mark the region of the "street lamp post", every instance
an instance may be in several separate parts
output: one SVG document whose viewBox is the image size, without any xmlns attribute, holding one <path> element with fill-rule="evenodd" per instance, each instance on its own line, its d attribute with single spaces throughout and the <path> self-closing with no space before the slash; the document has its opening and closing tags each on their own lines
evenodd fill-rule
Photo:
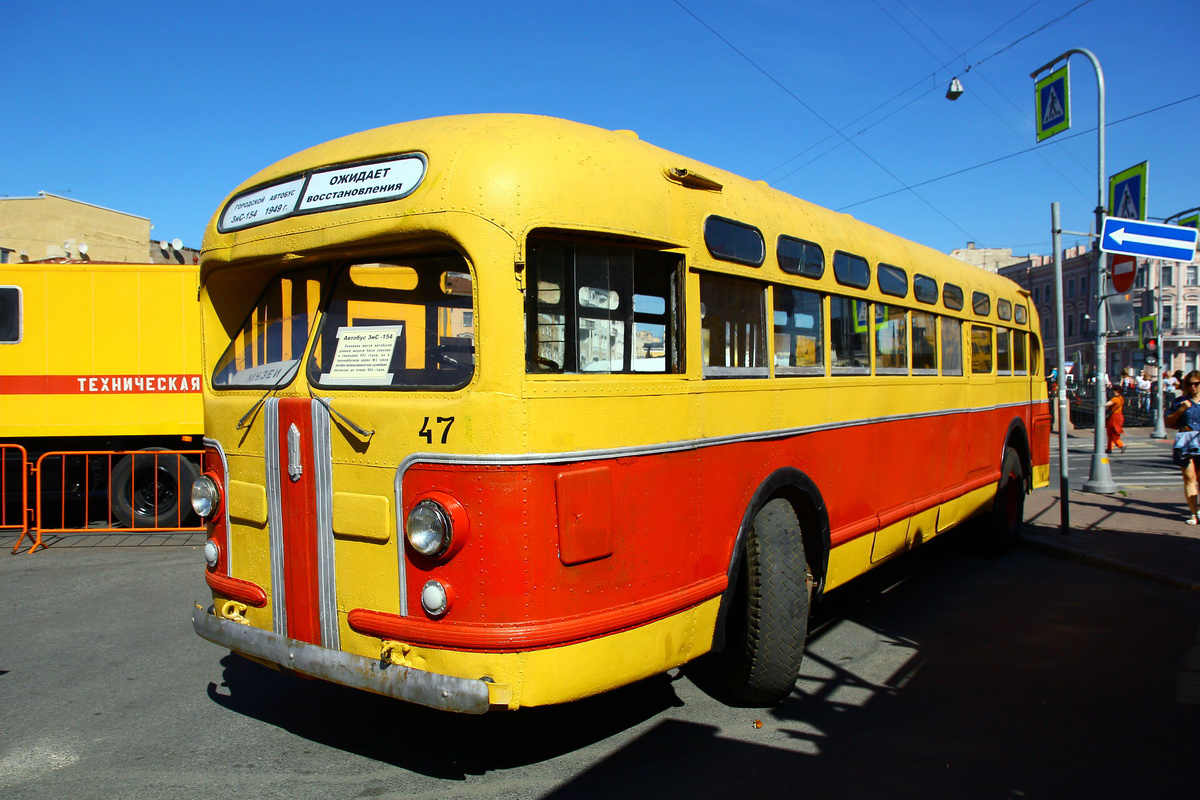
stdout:
<svg viewBox="0 0 1200 800">
<path fill-rule="evenodd" d="M 1094 438 L 1094 447 L 1089 478 L 1083 485 L 1084 491 L 1107 494 L 1116 493 L 1118 489 L 1111 476 L 1111 471 L 1105 451 L 1105 436 L 1102 424 L 1105 395 L 1104 377 L 1107 372 L 1106 338 L 1107 330 L 1106 309 L 1104 305 L 1105 285 L 1104 261 L 1098 243 L 1093 243 L 1097 305 L 1095 352 L 1096 371 Z M 1065 52 L 1033 72 L 1030 77 L 1035 78 L 1076 53 L 1089 59 L 1095 71 L 1098 91 L 1098 189 L 1095 213 L 1095 235 L 1099 236 L 1103 226 L 1105 211 L 1105 89 L 1103 73 L 1099 61 L 1091 51 L 1083 48 L 1075 48 Z"/>
</svg>

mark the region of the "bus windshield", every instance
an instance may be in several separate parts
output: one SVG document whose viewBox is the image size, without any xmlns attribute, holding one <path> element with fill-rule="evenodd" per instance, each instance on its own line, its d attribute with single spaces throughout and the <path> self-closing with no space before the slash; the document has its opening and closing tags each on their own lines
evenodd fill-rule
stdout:
<svg viewBox="0 0 1200 800">
<path fill-rule="evenodd" d="M 327 271 L 320 269 L 311 269 L 298 273 L 288 273 L 275 277 L 263 292 L 216 365 L 212 381 L 215 388 L 273 387 L 285 385 L 293 379 L 308 340 L 321 296 L 321 286 Z"/>
<path fill-rule="evenodd" d="M 372 388 L 377 389 L 462 388 L 474 374 L 475 338 L 472 279 L 465 261 L 457 254 L 348 265 L 339 273 L 308 364 L 308 378 L 313 385 L 325 388 Z"/>
</svg>

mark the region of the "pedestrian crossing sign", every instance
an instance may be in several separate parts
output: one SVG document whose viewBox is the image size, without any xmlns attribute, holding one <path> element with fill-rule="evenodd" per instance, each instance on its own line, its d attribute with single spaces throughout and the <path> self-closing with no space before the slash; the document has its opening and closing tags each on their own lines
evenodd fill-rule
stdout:
<svg viewBox="0 0 1200 800">
<path fill-rule="evenodd" d="M 1069 68 L 1069 64 L 1065 65 L 1037 82 L 1035 92 L 1037 141 L 1040 142 L 1056 134 L 1066 130 L 1070 127 Z"/>
<path fill-rule="evenodd" d="M 1142 163 L 1111 176 L 1109 182 L 1108 216 L 1139 220 L 1146 220 L 1146 208 L 1148 173 L 1148 161 Z"/>
</svg>

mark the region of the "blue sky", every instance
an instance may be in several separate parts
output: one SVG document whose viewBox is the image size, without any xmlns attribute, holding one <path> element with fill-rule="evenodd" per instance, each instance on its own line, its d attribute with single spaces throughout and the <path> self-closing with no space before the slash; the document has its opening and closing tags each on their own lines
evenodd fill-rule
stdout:
<svg viewBox="0 0 1200 800">
<path fill-rule="evenodd" d="M 1158 218 L 1200 205 L 1200 4 L 1193 0 L 997 0 L 985 4 L 945 0 L 685 0 L 360 2 L 61 2 L 9 3 L 0 12 L 5 37 L 4 126 L 0 131 L 0 195 L 29 196 L 45 191 L 151 218 L 154 236 L 199 247 L 206 221 L 229 192 L 257 170 L 295 151 L 342 135 L 405 120 L 471 112 L 523 112 L 562 117 L 607 128 L 636 130 L 642 139 L 838 210 L 942 251 L 967 245 L 1010 247 L 1018 254 L 1050 252 L 1049 204 L 1059 200 L 1065 229 L 1088 229 L 1097 191 L 1096 133 L 1097 102 L 1094 72 L 1085 58 L 1071 58 L 1073 130 L 1036 146 L 1031 71 L 1070 48 L 1089 48 L 1103 64 L 1107 94 L 1107 174 L 1149 160 L 1149 215 Z M 957 74 L 967 90 L 955 103 L 945 99 L 946 85 Z"/>
</svg>

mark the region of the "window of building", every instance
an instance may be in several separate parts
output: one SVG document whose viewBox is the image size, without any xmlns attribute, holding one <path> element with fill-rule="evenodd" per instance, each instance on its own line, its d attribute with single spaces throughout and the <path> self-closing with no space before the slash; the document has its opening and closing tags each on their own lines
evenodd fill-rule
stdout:
<svg viewBox="0 0 1200 800">
<path fill-rule="evenodd" d="M 914 276 L 913 283 L 914 295 L 919 302 L 927 304 L 936 304 L 938 297 L 938 285 L 936 280 L 928 276 L 918 274 Z"/>
<path fill-rule="evenodd" d="M 928 312 L 916 311 L 910 312 L 912 331 L 912 369 L 914 374 L 936 374 L 937 364 L 937 315 Z"/>
<path fill-rule="evenodd" d="M 679 320 L 681 256 L 621 246 L 530 239 L 526 315 L 526 369 L 532 373 L 678 373 L 683 371 L 681 325 Z"/>
<path fill-rule="evenodd" d="M 1075 295 L 1075 278 L 1069 278 L 1067 284 L 1067 297 L 1072 299 Z"/>
<path fill-rule="evenodd" d="M 880 304 L 875 304 L 875 365 L 877 374 L 908 374 L 907 348 L 907 312 L 905 308 Z"/>
<path fill-rule="evenodd" d="M 885 294 L 898 297 L 906 297 L 908 293 L 908 282 L 906 270 L 890 265 L 880 263 L 877 269 L 877 279 L 880 291 Z"/>
<path fill-rule="evenodd" d="M 1089 332 L 1089 325 L 1090 321 L 1087 312 L 1079 314 L 1079 332 L 1081 336 L 1087 336 Z"/>
<path fill-rule="evenodd" d="M 955 310 L 962 310 L 964 306 L 964 294 L 961 288 L 952 284 L 946 283 L 943 287 L 943 303 L 948 309 Z"/>
<path fill-rule="evenodd" d="M 21 288 L 14 286 L 0 286 L 0 344 L 19 343 L 22 339 L 22 301 Z"/>
<path fill-rule="evenodd" d="M 757 228 L 741 222 L 717 216 L 710 216 L 705 221 L 704 235 L 707 248 L 712 256 L 719 259 L 758 267 L 764 262 L 765 246 L 762 234 Z"/>
<path fill-rule="evenodd" d="M 1197 327 L 1197 306 L 1193 305 L 1189 305 L 1186 309 L 1186 316 L 1188 332 L 1194 332 Z"/>
<path fill-rule="evenodd" d="M 1160 278 L 1161 286 L 1166 287 L 1174 287 L 1173 268 L 1174 264 L 1163 264 L 1160 268 Z"/>
<path fill-rule="evenodd" d="M 824 375 L 822 311 L 821 297 L 818 293 L 790 287 L 777 286 L 773 288 L 774 302 L 775 371 L 777 375 Z"/>
<path fill-rule="evenodd" d="M 1146 265 L 1138 266 L 1135 278 L 1135 288 L 1146 288 L 1147 282 L 1147 275 L 1148 269 Z"/>
<path fill-rule="evenodd" d="M 1172 306 L 1168 303 L 1164 303 L 1161 310 L 1162 327 L 1164 330 L 1172 328 Z"/>
<path fill-rule="evenodd" d="M 1089 275 L 1085 274 L 1079 278 L 1079 294 L 1086 297 L 1088 293 L 1089 279 Z"/>
<path fill-rule="evenodd" d="M 963 376 L 962 320 L 951 317 L 940 317 L 941 345 L 941 364 L 942 374 L 946 376 Z"/>
<path fill-rule="evenodd" d="M 780 236 L 777 242 L 777 258 L 780 268 L 785 272 L 812 278 L 819 278 L 823 275 L 825 267 L 824 254 L 820 246 L 814 243 L 786 236 Z"/>
<path fill-rule="evenodd" d="M 991 299 L 988 294 L 981 292 L 974 292 L 972 300 L 974 313 L 979 316 L 989 316 L 991 312 Z"/>
<path fill-rule="evenodd" d="M 1075 318 L 1073 314 L 1071 314 L 1066 316 L 1066 336 L 1069 337 L 1074 336 L 1074 320 Z"/>
<path fill-rule="evenodd" d="M 1040 303 L 1040 287 L 1035 285 L 1033 291 L 1033 299 L 1035 304 Z"/>
<path fill-rule="evenodd" d="M 868 374 L 870 366 L 868 331 L 870 323 L 870 302 L 839 296 L 831 296 L 830 301 L 830 319 L 831 369 L 836 374 Z"/>
<path fill-rule="evenodd" d="M 703 371 L 706 378 L 729 377 L 766 377 L 768 373 L 766 358 L 765 323 L 765 287 L 760 283 L 746 279 L 702 272 L 700 280 L 701 317 L 703 350 L 702 357 Z"/>
<path fill-rule="evenodd" d="M 1190 265 L 1186 267 L 1186 285 L 1190 286 L 1194 286 L 1198 285 L 1197 276 L 1198 269 L 1196 265 Z"/>
<path fill-rule="evenodd" d="M 870 283 L 870 269 L 866 260 L 862 257 L 835 250 L 834 259 L 834 270 L 836 280 L 841 284 L 858 288 L 867 288 Z"/>
<path fill-rule="evenodd" d="M 988 326 L 971 325 L 971 368 L 973 374 L 991 374 L 993 367 L 993 357 L 992 328 Z"/>
</svg>

